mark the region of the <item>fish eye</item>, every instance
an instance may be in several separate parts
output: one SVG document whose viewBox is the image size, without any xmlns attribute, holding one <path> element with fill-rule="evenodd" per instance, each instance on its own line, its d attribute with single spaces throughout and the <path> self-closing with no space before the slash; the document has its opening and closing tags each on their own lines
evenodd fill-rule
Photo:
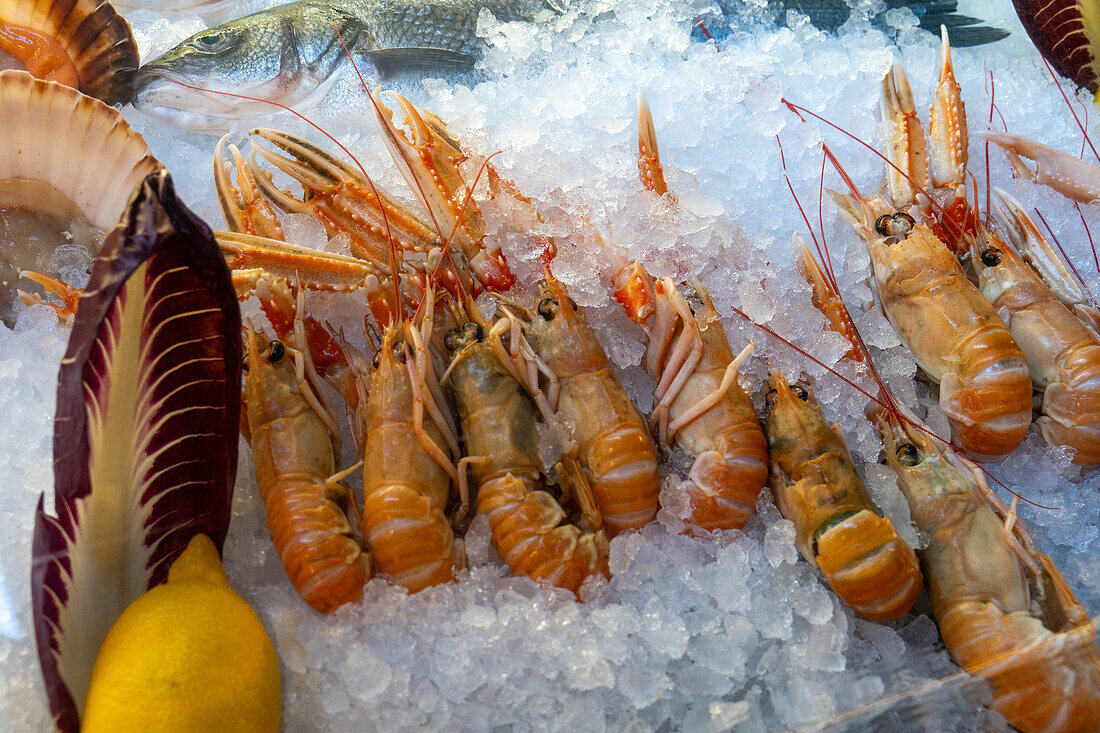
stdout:
<svg viewBox="0 0 1100 733">
<path fill-rule="evenodd" d="M 272 340 L 269 344 L 270 351 L 267 359 L 272 363 L 277 363 L 283 359 L 285 355 L 285 347 L 279 340 Z"/>
<path fill-rule="evenodd" d="M 902 465 L 910 467 L 917 465 L 921 459 L 918 449 L 912 443 L 902 443 L 897 446 L 896 452 L 898 460 Z"/>
<path fill-rule="evenodd" d="M 896 213 L 880 215 L 875 223 L 875 230 L 880 236 L 889 238 L 892 237 L 899 241 L 904 240 L 909 234 L 915 226 L 915 221 L 912 216 L 905 212 L 894 212 Z"/>
<path fill-rule="evenodd" d="M 768 408 L 774 407 L 778 399 L 778 393 L 776 389 L 772 388 L 766 393 L 765 398 L 765 403 Z"/>
<path fill-rule="evenodd" d="M 548 297 L 541 300 L 537 307 L 537 313 L 547 321 L 552 320 L 556 314 L 559 304 L 557 300 Z"/>
<path fill-rule="evenodd" d="M 1004 254 L 1002 250 L 994 246 L 991 246 L 981 251 L 980 256 L 982 263 L 988 267 L 993 267 L 998 265 L 1004 260 Z"/>
<path fill-rule="evenodd" d="M 791 390 L 797 397 L 803 401 L 808 401 L 809 393 L 807 389 L 802 385 L 798 383 L 796 383 L 789 386 Z"/>
<path fill-rule="evenodd" d="M 406 363 L 407 354 L 404 341 L 400 341 L 395 343 L 392 349 L 392 355 L 394 359 L 400 363 Z"/>
<path fill-rule="evenodd" d="M 212 49 L 218 46 L 227 37 L 227 33 L 223 31 L 213 31 L 196 37 L 194 44 L 197 48 L 204 49 Z"/>
</svg>

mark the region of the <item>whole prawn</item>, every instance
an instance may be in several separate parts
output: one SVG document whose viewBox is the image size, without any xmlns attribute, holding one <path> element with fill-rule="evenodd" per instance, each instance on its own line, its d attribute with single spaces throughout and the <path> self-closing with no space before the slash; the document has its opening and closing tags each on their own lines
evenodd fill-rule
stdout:
<svg viewBox="0 0 1100 733">
<path fill-rule="evenodd" d="M 958 445 L 975 458 L 993 459 L 1005 456 L 1021 442 L 1031 422 L 1031 381 L 1024 355 L 996 311 L 967 278 L 953 253 L 927 227 L 917 224 L 905 213 L 879 216 L 875 234 L 865 233 L 880 303 L 889 321 L 926 374 L 940 385 L 940 405 L 949 418 Z M 842 210 L 851 221 L 856 214 L 842 203 Z"/>
<path fill-rule="evenodd" d="M 971 456 L 981 459 L 998 459 L 1010 453 L 1022 440 L 1031 422 L 1031 383 L 1023 353 L 994 309 L 967 278 L 951 248 L 965 244 L 973 234 L 977 220 L 964 199 L 967 137 L 965 110 L 952 69 L 949 43 L 945 30 L 940 82 L 931 114 L 932 152 L 927 156 L 904 70 L 897 64 L 884 78 L 884 118 L 894 133 L 888 145 L 890 200 L 864 198 L 830 152 L 826 151 L 851 192 L 852 198 L 833 194 L 840 211 L 867 244 L 881 308 L 924 372 L 940 386 L 940 405 L 951 421 L 955 442 Z M 916 201 L 923 202 L 925 223 L 917 223 L 911 212 Z M 929 194 L 927 160 L 932 160 L 931 182 L 937 189 Z M 933 205 L 936 198 L 950 199 L 949 206 Z"/>
<path fill-rule="evenodd" d="M 795 526 L 797 546 L 807 560 L 817 565 L 838 595 L 858 613 L 872 620 L 892 620 L 905 614 L 918 599 L 923 584 L 915 552 L 902 540 L 889 520 L 878 515 L 853 464 L 838 427 L 827 424 L 811 388 L 804 384 L 787 385 L 778 369 L 772 373 L 773 390 L 768 393 L 769 411 L 764 421 L 772 465 L 771 484 L 779 509 Z"/>
<path fill-rule="evenodd" d="M 751 342 L 735 358 L 707 288 L 695 277 L 692 281 L 694 294 L 685 297 L 668 276 L 655 281 L 638 262 L 626 262 L 624 253 L 608 242 L 604 250 L 621 261 L 615 277 L 615 296 L 632 319 L 641 324 L 647 333 L 645 368 L 657 381 L 653 417 L 661 447 L 667 449 L 671 441 L 694 458 L 685 488 L 692 511 L 686 522 L 695 530 L 740 529 L 754 514 L 757 496 L 767 481 L 767 444 L 750 399 L 738 383 L 738 368 L 753 348 Z M 638 109 L 639 145 L 639 171 L 643 186 L 659 195 L 667 195 L 651 113 L 644 97 L 640 95 Z"/>
<path fill-rule="evenodd" d="M 448 332 L 445 345 L 455 353 L 449 371 L 468 458 L 463 460 L 473 464 L 477 491 L 477 512 L 489 518 L 492 542 L 512 573 L 548 582 L 576 593 L 586 578 L 596 573 L 608 575 L 608 544 L 599 515 L 586 496 L 578 502 L 585 514 L 586 532 L 570 521 L 560 502 L 545 489 L 537 451 L 536 410 L 528 395 L 501 361 L 488 341 L 501 338 L 499 332 L 490 332 L 471 302 L 461 325 Z"/>
<path fill-rule="evenodd" d="M 371 558 L 354 535 L 347 517 L 339 503 L 349 500 L 349 491 L 337 482 L 332 433 L 304 392 L 314 388 L 296 372 L 295 363 L 303 359 L 302 351 L 275 340 L 263 349 L 259 331 L 248 329 L 248 359 L 244 395 L 249 438 L 252 449 L 256 479 L 275 549 L 292 584 L 307 603 L 324 614 L 360 598 L 365 583 L 372 575 Z"/>
<path fill-rule="evenodd" d="M 1012 511 L 996 514 L 988 499 L 1000 502 L 980 481 L 980 476 L 911 421 L 881 420 L 880 425 L 886 460 L 898 475 L 898 484 L 911 508 L 912 518 L 929 542 L 920 553 L 933 610 L 946 646 L 956 661 L 969 672 L 990 681 L 994 706 L 1013 726 L 1025 732 L 1062 733 L 1100 730 L 1100 652 L 1095 645 L 1095 628 L 1049 557 L 1037 551 Z"/>
<path fill-rule="evenodd" d="M 445 512 L 458 469 L 450 460 L 457 451 L 457 442 L 435 376 L 428 345 L 433 324 L 432 289 L 426 291 L 419 329 L 407 318 L 396 318 L 383 332 L 380 345 L 369 371 L 369 389 L 357 412 L 357 426 L 364 439 L 364 500 L 361 528 L 371 548 L 379 570 L 412 592 L 454 579 L 456 571 L 465 566 L 465 552 Z"/>
<path fill-rule="evenodd" d="M 1002 316 L 1027 360 L 1029 373 L 1036 389 L 1042 393 L 1042 415 L 1036 422 L 1044 438 L 1051 444 L 1068 446 L 1074 449 L 1074 461 L 1086 465 L 1100 464 L 1100 339 L 1061 302 L 1030 265 L 1005 242 L 983 226 L 971 245 L 972 261 L 982 292 Z"/>
<path fill-rule="evenodd" d="M 575 461 L 564 461 L 563 465 L 577 467 L 566 479 L 581 486 L 580 492 L 590 491 L 610 536 L 643 526 L 653 519 L 658 509 L 659 481 L 656 452 L 645 421 L 631 402 L 586 318 L 570 299 L 564 286 L 546 269 L 535 314 L 522 326 L 534 339 L 534 351 L 525 354 L 519 346 L 527 343 L 518 327 L 511 330 L 509 352 L 503 359 L 535 399 L 546 420 L 563 422 L 572 438 Z M 539 372 L 550 380 L 545 390 L 538 383 Z"/>
</svg>

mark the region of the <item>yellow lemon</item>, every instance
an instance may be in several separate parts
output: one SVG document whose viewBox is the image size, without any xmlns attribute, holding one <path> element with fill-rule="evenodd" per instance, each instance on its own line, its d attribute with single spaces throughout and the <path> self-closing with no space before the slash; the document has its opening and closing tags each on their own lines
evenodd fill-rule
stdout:
<svg viewBox="0 0 1100 733">
<path fill-rule="evenodd" d="M 254 610 L 230 588 L 213 542 L 206 535 L 197 535 L 170 568 L 167 582 L 142 595 L 123 612 L 106 637 L 93 668 L 82 723 L 84 732 L 111 731 L 278 731 L 281 713 L 281 677 L 274 647 Z"/>
</svg>

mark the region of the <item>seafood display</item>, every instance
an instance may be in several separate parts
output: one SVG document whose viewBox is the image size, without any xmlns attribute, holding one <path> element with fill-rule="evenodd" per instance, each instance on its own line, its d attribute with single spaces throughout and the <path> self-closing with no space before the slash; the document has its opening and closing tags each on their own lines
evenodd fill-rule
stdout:
<svg viewBox="0 0 1100 733">
<path fill-rule="evenodd" d="M 147 64 L 121 63 L 97 101 L 56 4 L 14 0 L 0 21 L 0 98 L 11 141 L 0 141 L 1 371 L 9 380 L 11 508 L 1 514 L 0 597 L 0 664 L 12 672 L 0 721 L 78 731 L 94 696 L 97 715 L 141 716 L 147 690 L 160 716 L 228 729 L 256 707 L 270 726 L 346 728 L 531 727 L 551 729 L 858 730 L 900 725 L 908 730 L 1087 731 L 1100 726 L 1098 637 L 1100 398 L 1100 260 L 1090 247 L 1100 181 L 1086 94 L 1051 71 L 1004 12 L 980 5 L 962 17 L 953 1 L 693 7 L 676 0 L 337 2 L 163 7 L 141 0 L 125 9 Z M 188 643 L 166 665 L 147 663 L 161 650 L 103 641 L 128 604 L 165 586 L 186 606 L 197 556 L 210 588 L 235 589 L 236 621 L 182 610 L 189 633 L 232 636 L 261 655 L 235 673 L 214 648 Z M 225 693 L 207 707 L 158 683 L 159 669 L 203 669 Z M 51 365 L 59 365 L 52 496 L 35 427 L 54 418 Z M 31 594 L 9 581 L 31 565 Z M 232 631 L 246 616 L 254 644 Z"/>
</svg>

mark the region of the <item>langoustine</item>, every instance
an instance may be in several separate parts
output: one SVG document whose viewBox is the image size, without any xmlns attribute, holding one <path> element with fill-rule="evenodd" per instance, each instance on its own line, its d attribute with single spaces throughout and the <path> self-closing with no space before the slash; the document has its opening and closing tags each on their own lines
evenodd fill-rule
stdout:
<svg viewBox="0 0 1100 733">
<path fill-rule="evenodd" d="M 912 517 L 929 542 L 920 552 L 933 610 L 946 646 L 955 660 L 969 672 L 990 681 L 994 706 L 1012 725 L 1026 732 L 1092 731 L 1100 727 L 1100 650 L 1096 649 L 1093 624 L 1049 557 L 1037 551 L 1013 511 L 999 507 L 999 517 L 989 501 L 1000 502 L 982 483 L 981 474 L 940 445 L 912 417 L 880 422 L 886 460 L 898 476 L 898 485 L 910 505 Z"/>
<path fill-rule="evenodd" d="M 738 382 L 738 369 L 753 347 L 750 342 L 735 358 L 709 293 L 699 278 L 692 278 L 693 294 L 684 296 L 669 276 L 655 280 L 637 261 L 627 261 L 624 252 L 612 243 L 604 242 L 602 248 L 618 262 L 614 278 L 615 296 L 631 319 L 643 326 L 647 335 L 645 369 L 657 382 L 654 393 L 655 404 L 651 421 L 657 428 L 659 444 L 667 451 L 673 443 L 694 458 L 687 482 L 678 489 L 685 492 L 691 509 L 686 521 L 696 531 L 743 528 L 754 512 L 757 496 L 767 481 L 767 445 L 752 403 Z M 660 196 L 670 195 L 665 184 L 651 113 L 644 97 L 638 96 L 639 174 L 644 187 Z"/>
<path fill-rule="evenodd" d="M 546 267 L 536 307 L 528 320 L 522 321 L 517 314 L 508 312 L 512 325 L 507 352 L 501 358 L 531 394 L 547 422 L 562 422 L 572 442 L 561 464 L 571 470 L 558 478 L 575 484 L 575 491 L 591 493 L 610 536 L 646 525 L 657 514 L 659 485 L 656 452 L 645 421 L 629 398 L 582 311 L 571 301 L 563 284 Z"/>
<path fill-rule="evenodd" d="M 1031 422 L 1031 382 L 1024 356 L 1003 321 L 966 276 L 948 244 L 965 247 L 977 224 L 964 199 L 966 135 L 965 115 L 951 69 L 950 48 L 944 32 L 943 69 L 932 114 L 933 168 L 942 187 L 952 191 L 950 207 L 936 203 L 926 186 L 924 143 L 903 69 L 896 64 L 884 81 L 884 114 L 897 130 L 889 145 L 892 164 L 888 169 L 892 201 L 864 198 L 849 177 L 841 171 L 853 197 L 833 196 L 842 214 L 865 241 L 872 264 L 874 280 L 883 311 L 924 372 L 940 386 L 939 404 L 949 418 L 957 445 L 977 459 L 998 459 L 1010 453 L 1022 440 Z M 924 214 L 930 225 L 918 223 L 909 212 L 917 200 L 929 203 L 936 215 Z"/>
<path fill-rule="evenodd" d="M 574 498 L 583 516 L 575 521 L 547 486 L 538 453 L 537 412 L 527 393 L 500 359 L 490 342 L 501 338 L 501 328 L 490 330 L 472 303 L 468 303 L 456 327 L 447 333 L 445 344 L 453 353 L 448 379 L 454 394 L 467 457 L 462 460 L 472 465 L 477 491 L 477 512 L 488 517 L 492 543 L 513 574 L 546 581 L 576 593 L 585 579 L 596 574 L 607 575 L 609 548 L 601 517 L 589 496 Z"/>
<path fill-rule="evenodd" d="M 338 483 L 331 427 L 319 413 L 316 394 L 309 400 L 303 392 L 317 389 L 306 379 L 304 369 L 295 368 L 305 360 L 304 327 L 299 311 L 291 345 L 276 339 L 261 349 L 261 332 L 251 328 L 247 329 L 248 369 L 245 378 L 244 401 L 256 479 L 272 540 L 289 579 L 303 599 L 318 611 L 329 612 L 346 603 L 357 601 L 372 572 L 371 558 L 354 534 L 343 507 L 351 498 L 350 490 Z"/>
<path fill-rule="evenodd" d="M 1028 361 L 1028 369 L 1035 388 L 1041 393 L 1041 416 L 1035 421 L 1044 438 L 1053 445 L 1066 445 L 1073 450 L 1075 462 L 1087 465 L 1100 464 L 1100 338 L 1060 301 L 1035 270 L 1009 244 L 983 226 L 971 244 L 972 262 L 982 292 L 1003 318 Z M 1016 215 L 1011 226 L 1028 217 L 1019 206 L 1002 195 L 1002 206 Z M 1014 239 L 1024 243 L 1027 229 L 1016 229 Z"/>
<path fill-rule="evenodd" d="M 856 612 L 872 620 L 890 620 L 904 615 L 920 597 L 922 577 L 913 551 L 901 538 L 889 520 L 879 515 L 857 473 L 838 427 L 827 423 L 810 386 L 800 383 L 788 386 L 779 370 L 772 371 L 773 389 L 768 395 L 769 410 L 764 420 L 771 458 L 771 484 L 779 510 L 795 525 L 797 544 L 805 559 L 819 567 L 834 590 Z"/>
</svg>

